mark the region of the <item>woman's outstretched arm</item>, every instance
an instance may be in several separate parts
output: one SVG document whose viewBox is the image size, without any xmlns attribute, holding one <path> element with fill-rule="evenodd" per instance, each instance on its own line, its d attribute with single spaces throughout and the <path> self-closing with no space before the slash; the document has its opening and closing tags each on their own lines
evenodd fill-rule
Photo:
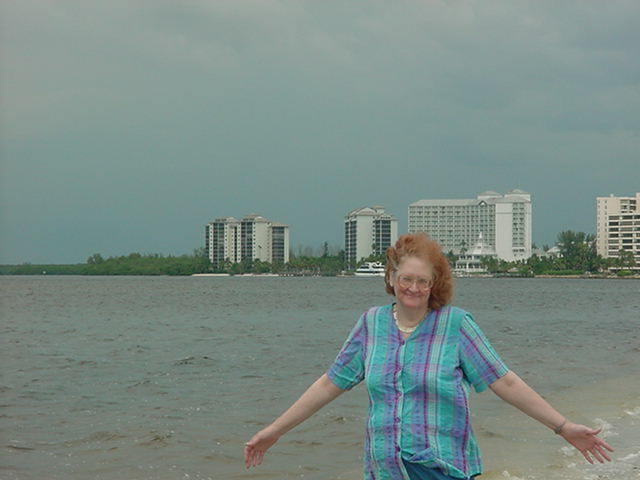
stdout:
<svg viewBox="0 0 640 480">
<path fill-rule="evenodd" d="M 544 399 L 513 372 L 509 371 L 508 373 L 490 385 L 493 392 L 503 400 L 519 409 L 528 415 L 561 435 L 565 440 L 578 449 L 589 463 L 594 463 L 594 459 L 601 463 L 612 460 L 606 452 L 614 449 L 597 435 L 602 429 L 592 429 L 583 425 L 573 423 L 569 421 L 558 412 Z"/>
<path fill-rule="evenodd" d="M 245 467 L 247 468 L 261 464 L 267 450 L 276 443 L 281 436 L 311 416 L 345 391 L 338 387 L 324 374 L 309 387 L 284 413 L 268 426 L 254 435 L 245 445 L 244 452 Z"/>
</svg>

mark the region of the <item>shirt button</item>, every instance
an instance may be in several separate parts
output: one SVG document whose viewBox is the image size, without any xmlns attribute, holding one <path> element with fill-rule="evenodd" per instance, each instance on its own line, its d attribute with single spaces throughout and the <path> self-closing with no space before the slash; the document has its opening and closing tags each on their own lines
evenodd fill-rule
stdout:
<svg viewBox="0 0 640 480">
<path fill-rule="evenodd" d="M 400 450 L 401 450 L 399 446 L 395 445 L 397 446 L 395 448 L 396 452 L 400 452 Z"/>
<path fill-rule="evenodd" d="M 395 420 L 396 423 L 400 423 L 400 418 L 398 417 L 396 417 Z"/>
<path fill-rule="evenodd" d="M 404 346 L 405 342 L 403 339 L 400 343 L 401 346 Z"/>
</svg>

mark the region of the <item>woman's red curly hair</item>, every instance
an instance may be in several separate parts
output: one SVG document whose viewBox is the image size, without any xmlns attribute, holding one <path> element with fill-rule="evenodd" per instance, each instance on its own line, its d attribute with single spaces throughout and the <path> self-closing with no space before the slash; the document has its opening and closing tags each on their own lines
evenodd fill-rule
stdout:
<svg viewBox="0 0 640 480">
<path fill-rule="evenodd" d="M 405 257 L 414 256 L 423 260 L 432 266 L 434 276 L 429 299 L 429 309 L 438 309 L 449 303 L 453 296 L 453 279 L 450 264 L 442 252 L 441 246 L 424 233 L 414 233 L 400 236 L 394 246 L 389 247 L 386 252 L 385 283 L 385 290 L 392 295 L 396 294 L 390 283 L 391 276 L 397 270 L 400 263 Z"/>
</svg>

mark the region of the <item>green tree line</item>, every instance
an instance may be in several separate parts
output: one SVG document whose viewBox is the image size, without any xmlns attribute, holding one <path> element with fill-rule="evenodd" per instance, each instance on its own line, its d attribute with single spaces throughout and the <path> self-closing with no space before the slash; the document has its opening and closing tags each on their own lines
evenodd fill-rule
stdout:
<svg viewBox="0 0 640 480">
<path fill-rule="evenodd" d="M 217 266 L 212 265 L 202 248 L 195 249 L 191 255 L 169 256 L 150 254 L 130 253 L 129 255 L 105 258 L 99 253 L 91 255 L 84 264 L 0 265 L 0 275 L 39 275 L 43 274 L 66 275 L 189 275 L 202 273 L 255 274 L 310 275 L 331 276 L 339 275 L 350 268 L 345 261 L 345 252 L 341 251 L 332 255 L 325 241 L 318 257 L 310 255 L 308 249 L 301 249 L 298 255 L 290 254 L 290 260 L 287 264 L 280 262 L 269 263 L 258 260 L 246 259 L 238 263 L 226 262 Z M 630 269 L 635 266 L 634 253 L 629 250 L 621 250 L 617 258 L 603 258 L 596 253 L 595 235 L 567 230 L 558 234 L 557 241 L 559 256 L 542 256 L 534 255 L 526 260 L 515 262 L 508 262 L 495 258 L 486 258 L 483 263 L 486 270 L 492 274 L 515 274 L 520 276 L 577 274 L 602 272 L 614 267 L 622 275 L 631 273 Z M 385 255 L 372 255 L 362 261 L 385 261 Z M 453 267 L 458 257 L 450 251 L 447 256 Z"/>
<path fill-rule="evenodd" d="M 247 274 L 265 274 L 269 273 L 291 275 L 311 275 L 334 276 L 340 274 L 344 267 L 344 252 L 340 251 L 337 255 L 330 255 L 326 247 L 320 257 L 301 255 L 296 256 L 292 254 L 289 262 L 285 264 L 281 262 L 270 263 L 257 260 L 245 259 L 238 263 L 225 262 L 216 268 L 205 255 L 204 249 L 195 249 L 192 255 L 168 256 L 157 254 L 143 254 L 135 252 L 128 255 L 105 258 L 99 253 L 93 254 L 82 264 L 42 264 L 0 265 L 0 275 L 40 275 L 44 274 L 57 275 L 188 275 L 206 273 L 227 273 L 232 275 Z"/>
<path fill-rule="evenodd" d="M 526 260 L 513 262 L 508 262 L 495 258 L 486 258 L 483 263 L 484 268 L 491 274 L 506 274 L 510 273 L 524 276 L 545 275 L 581 275 L 588 272 L 592 273 L 603 272 L 613 268 L 621 275 L 627 275 L 632 273 L 630 269 L 636 264 L 633 252 L 629 250 L 621 250 L 616 258 L 604 258 L 597 254 L 595 235 L 568 230 L 558 233 L 557 244 L 560 254 L 556 256 L 539 256 L 534 254 Z M 451 262 L 455 263 L 456 257 L 450 252 L 448 256 Z"/>
<path fill-rule="evenodd" d="M 98 253 L 91 255 L 84 264 L 40 264 L 4 265 L 0 266 L 0 274 L 9 275 L 40 275 L 44 274 L 61 275 L 190 275 L 194 273 L 203 273 L 210 272 L 210 261 L 196 250 L 193 255 L 165 256 L 158 254 L 149 254 L 131 253 L 126 256 L 110 257 L 105 259 Z"/>
</svg>

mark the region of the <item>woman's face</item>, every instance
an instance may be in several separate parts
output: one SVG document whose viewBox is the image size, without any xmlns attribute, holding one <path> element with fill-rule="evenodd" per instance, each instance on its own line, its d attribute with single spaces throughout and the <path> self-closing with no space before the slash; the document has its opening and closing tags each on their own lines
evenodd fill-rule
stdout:
<svg viewBox="0 0 640 480">
<path fill-rule="evenodd" d="M 419 257 L 411 256 L 407 256 L 402 258 L 394 275 L 392 275 L 391 284 L 394 289 L 397 302 L 406 308 L 427 310 L 433 277 L 433 269 L 431 265 Z"/>
</svg>

